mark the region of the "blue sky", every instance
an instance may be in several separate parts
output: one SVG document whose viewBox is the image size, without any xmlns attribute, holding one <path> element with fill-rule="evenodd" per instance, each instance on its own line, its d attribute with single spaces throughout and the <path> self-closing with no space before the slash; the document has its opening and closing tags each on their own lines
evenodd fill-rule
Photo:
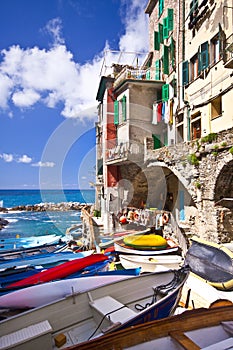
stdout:
<svg viewBox="0 0 233 350">
<path fill-rule="evenodd" d="M 94 181 L 95 153 L 95 127 L 97 108 L 96 95 L 100 78 L 101 68 L 107 68 L 119 60 L 119 51 L 136 52 L 148 52 L 148 19 L 144 12 L 148 0 L 0 0 L 0 123 L 1 127 L 0 144 L 0 189 L 67 188 L 89 188 L 90 181 Z"/>
</svg>

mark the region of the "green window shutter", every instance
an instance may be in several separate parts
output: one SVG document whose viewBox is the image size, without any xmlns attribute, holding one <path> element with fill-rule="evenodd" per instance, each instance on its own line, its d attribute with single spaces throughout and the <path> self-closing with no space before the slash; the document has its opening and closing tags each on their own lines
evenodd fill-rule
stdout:
<svg viewBox="0 0 233 350">
<path fill-rule="evenodd" d="M 149 68 L 146 72 L 146 80 L 150 80 L 150 71 Z"/>
<path fill-rule="evenodd" d="M 160 42 L 159 33 L 155 31 L 154 32 L 154 50 L 159 51 L 160 49 Z"/>
<path fill-rule="evenodd" d="M 165 39 L 169 37 L 168 24 L 168 19 L 167 17 L 163 19 L 163 38 Z"/>
<path fill-rule="evenodd" d="M 203 70 L 207 68 L 209 64 L 209 52 L 208 54 L 209 47 L 208 42 L 206 42 L 201 45 L 201 69 Z"/>
<path fill-rule="evenodd" d="M 172 31 L 174 28 L 174 22 L 173 17 L 174 11 L 173 9 L 169 9 L 168 7 L 168 17 L 167 15 L 168 21 L 168 31 Z"/>
<path fill-rule="evenodd" d="M 162 86 L 162 101 L 164 102 L 169 100 L 169 84 L 166 84 Z"/>
<path fill-rule="evenodd" d="M 160 80 L 161 79 L 160 76 L 160 60 L 156 60 L 155 63 L 155 80 Z"/>
<path fill-rule="evenodd" d="M 197 11 L 198 5 L 198 0 L 192 0 L 190 3 L 190 14 L 194 12 L 196 9 Z"/>
<path fill-rule="evenodd" d="M 123 121 L 126 121 L 126 96 L 124 95 L 122 99 L 122 117 Z"/>
<path fill-rule="evenodd" d="M 168 46 L 164 45 L 163 50 L 163 73 L 165 74 L 169 74 L 169 50 Z"/>
<path fill-rule="evenodd" d="M 174 70 L 175 66 L 175 42 L 172 36 L 171 39 L 170 47 L 171 61 L 172 67 Z"/>
<path fill-rule="evenodd" d="M 160 17 L 163 11 L 164 7 L 164 0 L 159 0 L 159 9 L 158 13 L 159 17 Z"/>
<path fill-rule="evenodd" d="M 158 149 L 161 148 L 160 135 L 159 134 L 153 135 L 155 134 L 152 135 L 154 144 L 154 149 Z"/>
<path fill-rule="evenodd" d="M 114 124 L 117 125 L 119 124 L 119 103 L 116 99 L 114 102 Z"/>
<path fill-rule="evenodd" d="M 163 35 L 163 26 L 160 22 L 159 24 L 159 30 L 160 42 L 162 45 L 164 40 Z"/>
<path fill-rule="evenodd" d="M 189 82 L 189 66 L 188 61 L 184 61 L 183 63 L 182 61 L 182 78 L 183 86 L 187 85 Z"/>
</svg>

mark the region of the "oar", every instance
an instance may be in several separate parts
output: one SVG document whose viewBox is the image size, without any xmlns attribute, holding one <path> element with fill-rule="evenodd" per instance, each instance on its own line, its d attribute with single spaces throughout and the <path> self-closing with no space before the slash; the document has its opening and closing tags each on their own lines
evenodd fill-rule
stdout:
<svg viewBox="0 0 233 350">
<path fill-rule="evenodd" d="M 122 240 L 123 238 L 139 234 L 143 234 L 148 233 L 152 230 L 149 228 L 145 229 L 147 230 L 141 231 L 136 232 L 138 231 L 136 231 L 132 233 L 124 235 L 125 236 L 121 236 L 113 239 L 109 241 L 100 243 L 99 246 L 100 248 L 104 248 L 111 244 L 113 244 L 118 241 Z"/>
</svg>

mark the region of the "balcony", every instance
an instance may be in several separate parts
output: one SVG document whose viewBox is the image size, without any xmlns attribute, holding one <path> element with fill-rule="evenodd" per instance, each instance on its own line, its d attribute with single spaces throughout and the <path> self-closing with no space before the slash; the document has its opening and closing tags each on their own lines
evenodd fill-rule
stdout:
<svg viewBox="0 0 233 350">
<path fill-rule="evenodd" d="M 116 77 L 114 83 L 114 88 L 118 87 L 121 84 L 126 80 L 138 80 L 136 81 L 145 80 L 149 81 L 152 80 L 158 80 L 156 79 L 155 78 L 155 69 L 151 67 L 145 70 L 146 69 L 132 68 L 133 67 L 130 68 L 127 66 L 126 65 Z"/>
<path fill-rule="evenodd" d="M 136 142 L 129 141 L 131 142 L 122 142 L 116 146 L 110 147 L 106 149 L 106 163 L 110 164 L 117 163 L 124 163 L 132 161 L 137 162 L 141 162 L 144 158 L 143 145 Z"/>
<path fill-rule="evenodd" d="M 228 68 L 232 69 L 233 67 L 233 34 L 226 39 L 225 60 L 225 65 L 224 63 L 225 68 Z"/>
</svg>

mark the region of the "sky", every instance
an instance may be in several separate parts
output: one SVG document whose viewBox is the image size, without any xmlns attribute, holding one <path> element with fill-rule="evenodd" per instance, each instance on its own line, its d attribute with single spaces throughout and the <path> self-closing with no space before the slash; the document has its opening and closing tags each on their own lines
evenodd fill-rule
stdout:
<svg viewBox="0 0 233 350">
<path fill-rule="evenodd" d="M 96 96 L 101 76 L 107 74 L 112 63 L 123 63 L 123 59 L 129 64 L 135 55 L 128 54 L 120 55 L 119 52 L 129 52 L 148 53 L 148 19 L 144 11 L 148 0 L 0 0 L 0 131 L 0 189 L 55 189 L 59 188 L 70 189 L 90 189 L 90 183 L 95 181 L 95 123 L 97 119 L 97 105 Z"/>
</svg>

